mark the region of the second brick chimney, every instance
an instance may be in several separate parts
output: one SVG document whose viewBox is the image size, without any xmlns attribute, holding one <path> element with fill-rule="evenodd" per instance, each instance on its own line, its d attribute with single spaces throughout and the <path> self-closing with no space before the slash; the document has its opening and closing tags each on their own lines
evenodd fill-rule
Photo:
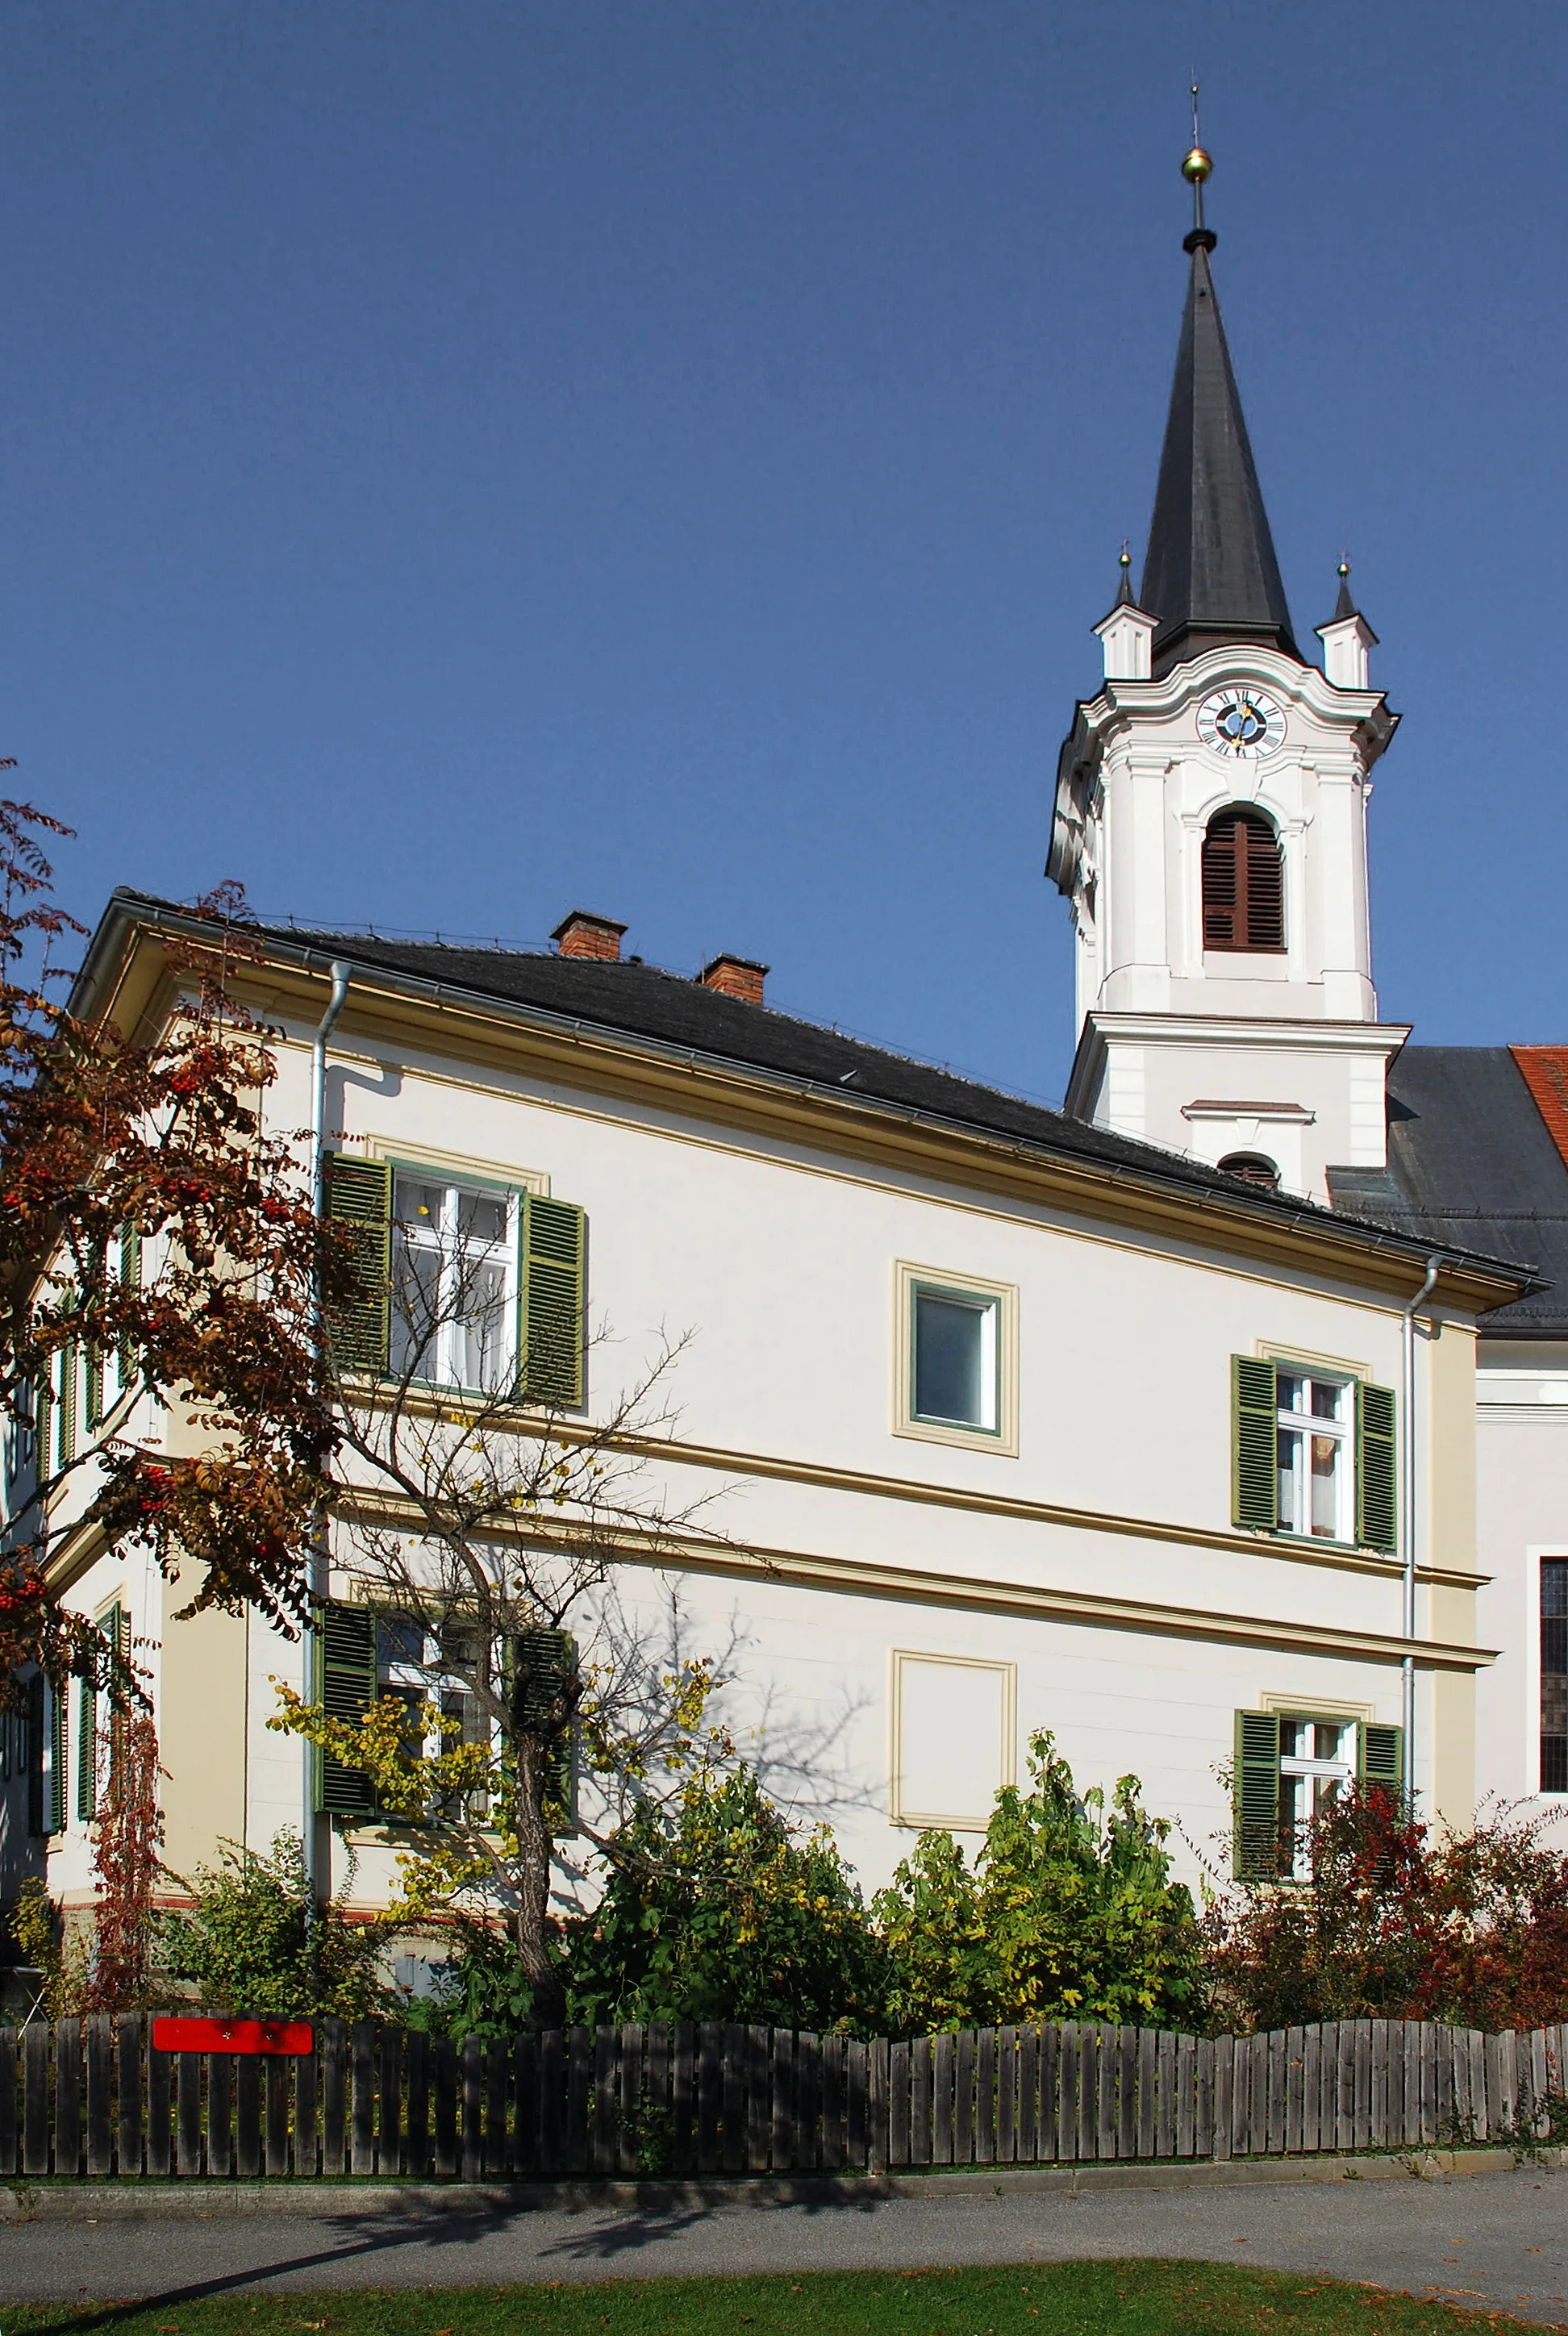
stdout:
<svg viewBox="0 0 1568 2336">
<path fill-rule="evenodd" d="M 580 910 L 573 910 L 554 930 L 550 938 L 558 943 L 560 956 L 614 962 L 619 960 L 621 938 L 628 929 L 626 925 Z"/>
<path fill-rule="evenodd" d="M 704 987 L 757 1007 L 763 1005 L 765 978 L 770 969 L 767 966 L 724 953 L 711 960 L 702 970 L 699 979 Z"/>
</svg>

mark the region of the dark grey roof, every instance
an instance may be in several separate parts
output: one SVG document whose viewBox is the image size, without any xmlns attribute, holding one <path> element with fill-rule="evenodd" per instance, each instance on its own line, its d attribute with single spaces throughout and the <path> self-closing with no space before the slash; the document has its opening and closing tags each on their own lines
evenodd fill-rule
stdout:
<svg viewBox="0 0 1568 2336">
<path fill-rule="evenodd" d="M 1190 239 L 1192 268 L 1139 601 L 1160 623 L 1153 650 L 1154 675 L 1220 641 L 1248 640 L 1268 643 L 1299 657 L 1210 270 L 1206 234 Z"/>
<path fill-rule="evenodd" d="M 777 1075 L 825 1091 L 872 1100 L 962 1129 L 1008 1139 L 1045 1152 L 1121 1167 L 1138 1176 L 1228 1202 L 1238 1210 L 1322 1223 L 1355 1210 L 1334 1212 L 1252 1185 L 1197 1162 L 827 1028 L 708 989 L 699 982 L 628 959 L 611 962 L 512 949 L 386 939 L 270 924 L 253 929 L 282 954 L 296 953 L 320 966 L 336 958 L 435 989 L 486 998 Z M 180 905 L 122 888 L 93 940 L 81 980 L 90 984 L 94 955 L 115 910 L 131 918 L 189 920 Z M 1371 1213 L 1361 1229 L 1375 1239 L 1399 1232 Z M 1474 1254 L 1475 1243 L 1460 1241 L 1454 1248 Z"/>
<path fill-rule="evenodd" d="M 1439 1244 L 1482 1251 L 1539 1272 L 1541 1290 L 1484 1318 L 1485 1336 L 1520 1338 L 1568 1337 L 1568 1170 L 1507 1047 L 1405 1047 L 1388 1076 L 1388 1170 L 1379 1174 L 1349 1169 L 1330 1172 L 1336 1204 Z"/>
</svg>

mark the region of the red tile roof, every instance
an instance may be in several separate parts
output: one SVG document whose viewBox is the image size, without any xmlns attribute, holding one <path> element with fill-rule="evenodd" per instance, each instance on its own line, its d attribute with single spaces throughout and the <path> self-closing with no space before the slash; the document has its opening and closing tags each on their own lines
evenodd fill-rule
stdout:
<svg viewBox="0 0 1568 2336">
<path fill-rule="evenodd" d="M 1545 1126 L 1564 1163 L 1568 1164 L 1568 1046 L 1513 1046 L 1509 1049 L 1536 1105 Z"/>
</svg>

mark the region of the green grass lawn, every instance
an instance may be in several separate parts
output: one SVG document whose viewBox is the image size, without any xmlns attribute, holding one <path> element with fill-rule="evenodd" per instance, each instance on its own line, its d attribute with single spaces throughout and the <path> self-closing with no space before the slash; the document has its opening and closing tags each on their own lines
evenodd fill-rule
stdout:
<svg viewBox="0 0 1568 2336">
<path fill-rule="evenodd" d="M 1283 2336 L 1283 2331 L 1355 2331 L 1358 2336 L 1411 2336 L 1520 2325 L 1499 2313 L 1478 2313 L 1358 2285 L 1205 2263 L 1092 2263 L 896 2273 L 848 2273 L 731 2279 L 673 2279 L 521 2287 L 394 2291 L 219 2298 L 172 2306 L 15 2307 L 4 2312 L 4 2336 L 63 2336 L 102 2330 L 104 2336 L 531 2336 L 547 2331 L 568 2336 L 720 2336 L 745 2329 L 758 2336 Z"/>
</svg>

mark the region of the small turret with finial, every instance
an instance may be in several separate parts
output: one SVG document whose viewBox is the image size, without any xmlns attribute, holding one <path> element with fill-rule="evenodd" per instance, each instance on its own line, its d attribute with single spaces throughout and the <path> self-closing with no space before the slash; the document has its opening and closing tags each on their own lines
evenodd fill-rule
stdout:
<svg viewBox="0 0 1568 2336">
<path fill-rule="evenodd" d="M 1158 619 L 1140 608 L 1131 582 L 1131 554 L 1125 538 L 1118 556 L 1119 581 L 1112 608 L 1094 629 L 1104 647 L 1105 677 L 1109 680 L 1145 680 L 1151 677 L 1151 644 Z"/>
<path fill-rule="evenodd" d="M 1377 637 L 1358 608 L 1349 586 L 1349 560 L 1343 555 L 1337 566 L 1339 589 L 1333 615 L 1327 624 L 1316 629 L 1324 645 L 1324 671 L 1329 681 L 1338 687 L 1364 689 L 1369 686 L 1368 650 L 1377 644 Z"/>
</svg>

